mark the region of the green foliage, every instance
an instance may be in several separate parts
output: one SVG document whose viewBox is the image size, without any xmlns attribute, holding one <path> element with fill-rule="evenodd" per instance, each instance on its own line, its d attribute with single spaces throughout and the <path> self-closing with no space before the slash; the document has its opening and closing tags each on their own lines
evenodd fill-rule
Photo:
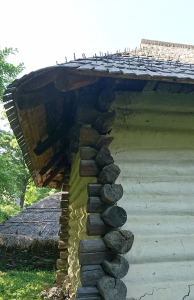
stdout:
<svg viewBox="0 0 194 300">
<path fill-rule="evenodd" d="M 12 64 L 7 62 L 6 58 L 7 59 L 9 55 L 15 55 L 16 51 L 17 52 L 19 51 L 16 49 L 10 48 L 6 48 L 2 50 L 0 50 L 0 101 L 2 101 L 2 96 L 4 91 L 9 84 L 16 78 L 18 74 L 22 72 L 25 68 L 23 63 L 21 63 L 17 66 L 15 66 Z"/>
<path fill-rule="evenodd" d="M 50 284 L 51 286 L 55 276 L 54 271 L 39 271 L 33 270 L 35 271 L 10 271 L 6 273 L 1 273 L 0 271 L 0 300 L 27 300 L 42 299 L 39 295 L 41 291 L 42 290 L 43 290 L 44 283 Z"/>
<path fill-rule="evenodd" d="M 8 219 L 17 214 L 21 211 L 21 208 L 15 205 L 0 205 L 0 223 L 7 219 Z"/>
<path fill-rule="evenodd" d="M 55 189 L 47 188 L 37 188 L 32 180 L 30 180 L 29 184 L 28 184 L 25 196 L 25 207 L 32 205 L 37 202 L 48 196 L 53 194 L 57 192 Z"/>
</svg>

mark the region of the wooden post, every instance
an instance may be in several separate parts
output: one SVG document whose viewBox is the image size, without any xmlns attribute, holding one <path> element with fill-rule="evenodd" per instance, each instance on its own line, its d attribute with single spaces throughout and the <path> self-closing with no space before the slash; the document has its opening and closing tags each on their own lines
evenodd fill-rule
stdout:
<svg viewBox="0 0 194 300">
<path fill-rule="evenodd" d="M 120 173 L 120 170 L 118 166 L 114 164 L 110 164 L 110 165 L 104 167 L 100 173 L 98 177 L 98 182 L 102 184 L 111 184 L 115 182 L 118 177 Z"/>
<path fill-rule="evenodd" d="M 89 215 L 87 218 L 86 226 L 87 228 L 87 233 L 89 236 L 94 235 L 101 235 L 103 236 L 109 232 L 109 231 L 114 230 L 113 228 L 106 225 L 100 217 L 101 216 L 93 215 Z"/>
<path fill-rule="evenodd" d="M 100 192 L 103 187 L 103 185 L 94 183 L 89 183 L 87 187 L 87 190 L 88 196 L 94 197 L 98 197 L 100 196 Z"/>
<path fill-rule="evenodd" d="M 87 213 L 101 213 L 109 207 L 110 207 L 109 205 L 104 202 L 98 197 L 89 197 L 87 204 Z"/>
<path fill-rule="evenodd" d="M 95 127 L 97 131 L 101 134 L 105 134 L 109 132 L 114 122 L 116 115 L 115 111 L 110 112 L 106 113 L 99 117 L 97 119 L 95 123 Z"/>
<path fill-rule="evenodd" d="M 101 169 L 97 164 L 95 161 L 96 160 L 81 160 L 80 162 L 80 166 L 79 170 L 80 174 L 80 177 L 97 177 L 99 174 L 101 170 Z"/>
<path fill-rule="evenodd" d="M 97 164 L 101 166 L 102 167 L 106 166 L 107 165 L 113 164 L 114 162 L 114 160 L 110 153 L 110 150 L 106 147 L 102 147 L 98 154 L 97 155 L 95 161 L 96 159 Z"/>
<path fill-rule="evenodd" d="M 115 278 L 119 278 L 120 279 L 124 277 L 128 272 L 129 268 L 129 264 L 127 260 L 123 257 L 119 255 L 115 255 L 117 256 L 111 261 L 105 260 L 102 262 L 102 266 L 105 271 L 106 272 L 110 275 Z"/>
<path fill-rule="evenodd" d="M 99 265 L 85 265 L 81 267 L 80 273 L 80 277 L 82 285 L 83 286 L 95 286 L 99 280 L 99 279 L 105 275 L 105 273 L 101 266 Z"/>
<path fill-rule="evenodd" d="M 101 199 L 105 202 L 110 205 L 111 203 L 112 205 L 114 204 L 119 200 L 122 198 L 123 194 L 123 189 L 121 184 L 105 184 L 101 190 L 100 193 Z"/>
</svg>

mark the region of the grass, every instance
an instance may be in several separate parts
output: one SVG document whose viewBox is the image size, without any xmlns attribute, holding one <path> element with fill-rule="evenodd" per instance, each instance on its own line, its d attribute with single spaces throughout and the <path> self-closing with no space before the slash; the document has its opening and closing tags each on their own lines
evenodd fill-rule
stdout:
<svg viewBox="0 0 194 300">
<path fill-rule="evenodd" d="M 44 284 L 51 286 L 54 279 L 55 275 L 54 271 L 40 271 L 32 270 L 34 271 L 22 270 L 17 271 L 13 271 L 3 272 L 0 271 L 0 300 L 34 300 L 34 299 L 38 300 L 42 299 L 39 295 L 44 288 Z"/>
</svg>

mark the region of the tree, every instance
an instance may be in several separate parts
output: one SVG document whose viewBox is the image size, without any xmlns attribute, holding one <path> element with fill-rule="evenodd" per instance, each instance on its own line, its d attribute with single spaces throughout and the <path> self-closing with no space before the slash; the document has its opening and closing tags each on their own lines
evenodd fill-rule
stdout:
<svg viewBox="0 0 194 300">
<path fill-rule="evenodd" d="M 25 68 L 23 63 L 21 63 L 17 66 L 15 66 L 12 64 L 7 62 L 6 60 L 8 57 L 8 56 L 12 54 L 15 55 L 16 51 L 17 52 L 19 51 L 16 49 L 10 48 L 6 48 L 2 50 L 0 50 L 0 101 L 2 101 L 2 99 L 3 93 L 8 85 L 16 78 L 18 74 L 22 72 Z"/>
</svg>

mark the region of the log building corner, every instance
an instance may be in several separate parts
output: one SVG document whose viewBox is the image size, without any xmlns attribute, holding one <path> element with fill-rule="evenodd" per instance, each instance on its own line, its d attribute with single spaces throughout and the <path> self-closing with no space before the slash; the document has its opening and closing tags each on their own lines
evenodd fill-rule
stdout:
<svg viewBox="0 0 194 300">
<path fill-rule="evenodd" d="M 162 300 L 183 299 L 188 296 L 194 297 L 194 203 L 193 199 L 194 189 L 193 181 L 194 175 L 194 46 L 142 40 L 140 48 L 133 51 L 79 59 L 33 72 L 13 82 L 4 93 L 3 99 L 8 119 L 23 153 L 27 165 L 37 186 L 48 186 L 62 189 L 59 243 L 60 257 L 57 261 L 57 269 L 56 280 L 70 296 L 70 300 L 111 300 L 140 299 L 144 296 L 148 299 Z"/>
</svg>

